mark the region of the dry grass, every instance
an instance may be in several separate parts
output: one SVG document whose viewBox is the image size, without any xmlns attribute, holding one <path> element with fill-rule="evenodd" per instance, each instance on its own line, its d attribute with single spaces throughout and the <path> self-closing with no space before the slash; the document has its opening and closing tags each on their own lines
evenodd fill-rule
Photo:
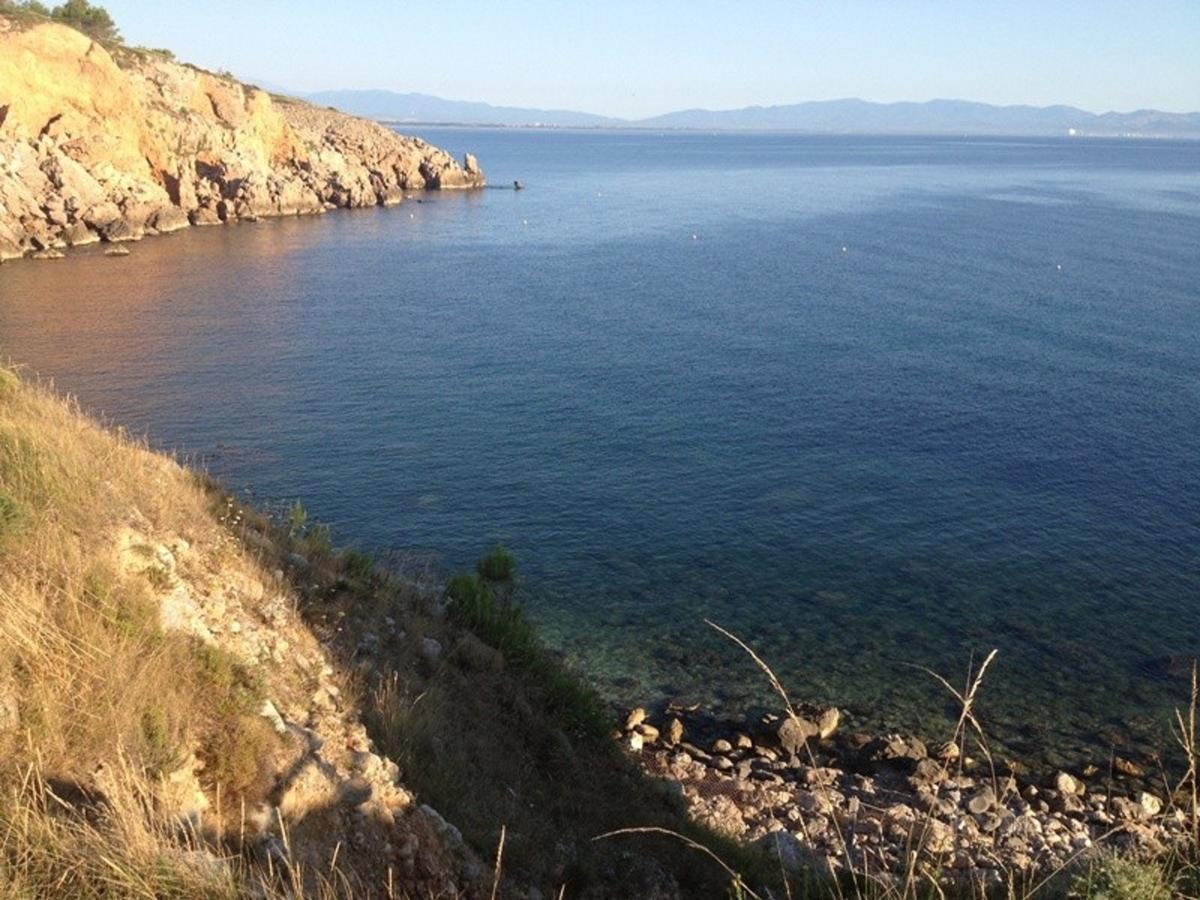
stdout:
<svg viewBox="0 0 1200 900">
<path fill-rule="evenodd" d="M 219 852 L 189 829 L 168 827 L 155 812 L 154 801 L 134 769 L 124 769 L 101 804 L 92 805 L 61 785 L 47 781 L 31 767 L 0 796 L 0 898 L 69 898 L 73 900 L 193 900 L 282 900 L 304 897 L 314 900 L 349 900 L 367 895 L 360 884 L 340 871 L 314 872 L 297 865 L 283 872 L 270 865 L 256 865 L 239 855 Z M 401 900 L 401 892 L 388 895 Z"/>
<path fill-rule="evenodd" d="M 234 875 L 217 880 L 188 862 L 196 836 L 180 843 L 149 815 L 157 779 L 180 767 L 195 747 L 205 765 L 201 780 L 233 809 L 262 795 L 268 785 L 266 761 L 277 738 L 256 714 L 262 686 L 230 656 L 182 633 L 166 633 L 159 627 L 158 600 L 166 575 L 149 554 L 142 570 L 122 567 L 116 537 L 132 528 L 168 534 L 212 548 L 217 559 L 242 553 L 210 512 L 212 495 L 196 476 L 123 432 L 103 429 L 45 385 L 22 383 L 11 370 L 0 370 L 0 705 L 12 713 L 0 728 L 0 896 L 240 896 Z M 86 814 L 68 808 L 61 791 L 90 798 L 103 781 L 103 799 Z M 111 790 L 114 760 L 122 761 L 121 790 Z"/>
<path fill-rule="evenodd" d="M 163 574 L 149 559 L 143 572 L 123 572 L 114 551 L 114 535 L 132 523 L 153 522 L 156 529 L 219 547 L 229 542 L 208 513 L 210 497 L 192 474 L 120 432 L 114 437 L 55 396 L 48 387 L 22 384 L 9 372 L 0 369 L 0 494 L 12 511 L 0 563 L 0 658 L 5 660 L 0 687 L 15 695 L 20 708 L 20 727 L 0 735 L 5 760 L 29 759 L 57 777 L 86 780 L 101 763 L 123 752 L 152 772 L 166 768 L 191 738 L 209 746 L 262 746 L 262 731 L 249 714 L 258 700 L 254 683 L 230 658 L 181 634 L 166 634 L 159 628 L 156 596 Z M 252 789 L 254 777 L 218 753 L 213 771 L 222 777 L 231 796 Z"/>
</svg>

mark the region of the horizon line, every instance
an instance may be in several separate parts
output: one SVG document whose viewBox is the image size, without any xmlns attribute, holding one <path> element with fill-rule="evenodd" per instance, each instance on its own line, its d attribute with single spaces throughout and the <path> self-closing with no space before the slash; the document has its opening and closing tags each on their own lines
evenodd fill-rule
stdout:
<svg viewBox="0 0 1200 900">
<path fill-rule="evenodd" d="M 561 112 L 594 116 L 621 122 L 640 122 L 673 114 L 687 112 L 724 113 L 755 109 L 766 110 L 813 104 L 860 102 L 876 106 L 921 105 L 936 103 L 960 103 L 984 106 L 996 109 L 1016 109 L 1021 108 L 1041 110 L 1059 108 L 1076 110 L 1093 116 L 1116 115 L 1129 115 L 1144 112 L 1152 112 L 1183 116 L 1200 115 L 1200 109 L 1168 109 L 1152 106 L 1142 106 L 1126 110 L 1111 108 L 1100 111 L 1066 102 L 1040 104 L 1031 102 L 1002 103 L 948 96 L 937 96 L 922 100 L 873 100 L 858 96 L 843 96 L 821 99 L 810 99 L 773 103 L 752 103 L 740 106 L 724 107 L 690 106 L 673 108 L 666 111 L 638 117 L 622 116 L 563 106 L 533 106 L 487 100 L 466 100 L 447 97 L 425 91 L 378 87 L 361 88 L 344 87 L 340 88 L 324 88 L 296 93 L 301 98 L 309 95 L 329 93 L 371 92 L 423 96 L 445 102 L 481 105 L 499 108 Z"/>
</svg>

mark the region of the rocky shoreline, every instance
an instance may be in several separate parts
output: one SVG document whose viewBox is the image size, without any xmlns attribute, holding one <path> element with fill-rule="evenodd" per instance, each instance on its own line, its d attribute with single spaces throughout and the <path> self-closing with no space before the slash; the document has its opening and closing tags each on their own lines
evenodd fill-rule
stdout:
<svg viewBox="0 0 1200 900">
<path fill-rule="evenodd" d="M 24 257 L 57 258 L 68 248 L 101 242 L 119 243 L 198 226 L 398 203 L 414 191 L 476 188 L 485 185 L 485 176 L 473 156 L 467 155 L 461 164 L 447 153 L 416 138 L 402 136 L 378 124 L 268 93 L 225 76 L 177 63 L 162 53 L 104 46 L 76 30 L 50 22 L 31 24 L 0 15 L 0 260 Z"/>
<path fill-rule="evenodd" d="M 1104 848 L 1139 858 L 1157 858 L 1193 837 L 1190 816 L 1171 802 L 1165 776 L 1152 776 L 1130 761 L 1114 757 L 1112 772 L 1060 772 L 1041 780 L 1015 774 L 1008 766 L 963 754 L 963 743 L 943 743 L 931 748 L 920 739 L 897 734 L 871 735 L 841 731 L 839 710 L 807 708 L 792 715 L 766 712 L 738 720 L 718 719 L 697 708 L 669 704 L 649 714 L 643 707 L 631 711 L 616 736 L 643 771 L 669 785 L 699 823 L 740 841 L 759 845 L 789 871 L 846 872 L 892 877 L 913 873 L 943 882 L 993 883 L 1046 876 Z"/>
</svg>

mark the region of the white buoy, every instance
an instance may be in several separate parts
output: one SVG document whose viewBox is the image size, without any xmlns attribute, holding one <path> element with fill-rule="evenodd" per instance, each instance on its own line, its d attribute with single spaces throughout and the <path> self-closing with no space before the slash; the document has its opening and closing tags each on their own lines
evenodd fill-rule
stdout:
<svg viewBox="0 0 1200 900">
<path fill-rule="evenodd" d="M 844 245 L 841 249 L 842 253 L 844 253 L 844 254 L 848 252 L 848 247 Z"/>
<path fill-rule="evenodd" d="M 1056 268 L 1058 269 L 1056 270 L 1061 272 L 1063 268 L 1061 264 L 1057 264 Z"/>
<path fill-rule="evenodd" d="M 698 235 L 693 233 L 692 238 L 693 241 L 698 240 Z"/>
</svg>

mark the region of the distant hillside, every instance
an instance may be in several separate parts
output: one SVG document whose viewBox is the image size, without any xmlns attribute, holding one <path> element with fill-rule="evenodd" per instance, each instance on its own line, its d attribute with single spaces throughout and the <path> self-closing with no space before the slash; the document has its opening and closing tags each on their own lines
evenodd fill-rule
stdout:
<svg viewBox="0 0 1200 900">
<path fill-rule="evenodd" d="M 1098 115 L 1071 106 L 1002 106 L 955 100 L 879 104 L 857 99 L 847 99 L 722 111 L 690 110 L 675 112 L 638 122 L 639 127 L 769 130 L 788 130 L 825 133 L 1062 135 L 1073 131 L 1082 135 L 1137 135 L 1161 137 L 1200 136 L 1200 113 L 1176 114 L 1149 110 Z"/>
<path fill-rule="evenodd" d="M 640 120 L 619 119 L 575 111 L 494 106 L 490 104 L 447 100 L 429 95 L 378 90 L 344 90 L 303 95 L 310 102 L 337 108 L 347 113 L 388 121 L 511 126 L 669 128 L 716 130 L 772 130 L 814 133 L 1031 135 L 1065 135 L 1074 133 L 1094 136 L 1200 137 L 1200 113 L 1177 114 L 1150 110 L 1096 114 L 1068 106 L 1001 106 L 958 100 L 936 100 L 925 102 L 876 103 L 857 99 L 807 102 L 789 105 L 722 110 L 689 109 Z"/>
<path fill-rule="evenodd" d="M 623 120 L 574 111 L 533 109 L 497 106 L 481 102 L 454 101 L 417 93 L 399 93 L 383 90 L 344 90 L 320 92 L 304 95 L 305 99 L 316 104 L 330 106 L 355 115 L 396 122 L 427 122 L 514 126 L 552 125 L 559 127 L 589 127 L 626 125 Z"/>
</svg>

